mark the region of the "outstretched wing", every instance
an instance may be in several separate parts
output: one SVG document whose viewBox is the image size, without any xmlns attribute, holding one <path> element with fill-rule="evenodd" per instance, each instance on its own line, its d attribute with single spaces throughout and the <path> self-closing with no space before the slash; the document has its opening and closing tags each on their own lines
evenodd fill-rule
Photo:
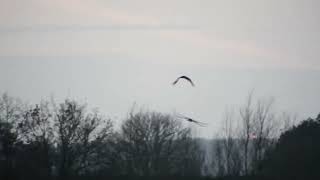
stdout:
<svg viewBox="0 0 320 180">
<path fill-rule="evenodd" d="M 196 124 L 197 124 L 203 127 L 207 126 L 207 123 L 205 123 L 191 119 L 193 123 L 194 122 Z"/>
<path fill-rule="evenodd" d="M 192 86 L 195 86 L 193 82 L 189 77 L 185 76 L 183 76 L 179 77 L 182 78 L 190 82 Z"/>
<path fill-rule="evenodd" d="M 184 79 L 188 81 L 188 83 L 189 81 L 191 85 L 194 86 L 195 86 L 193 82 L 189 77 L 185 76 L 181 76 L 177 78 L 173 83 L 174 86 L 180 79 Z"/>
<path fill-rule="evenodd" d="M 183 119 L 192 123 L 194 123 L 200 126 L 204 127 L 209 124 L 205 123 L 202 122 L 198 121 L 197 121 L 191 118 L 181 115 L 177 115 L 178 118 Z"/>
<path fill-rule="evenodd" d="M 180 77 L 178 77 L 172 84 L 174 85 L 179 81 Z"/>
</svg>

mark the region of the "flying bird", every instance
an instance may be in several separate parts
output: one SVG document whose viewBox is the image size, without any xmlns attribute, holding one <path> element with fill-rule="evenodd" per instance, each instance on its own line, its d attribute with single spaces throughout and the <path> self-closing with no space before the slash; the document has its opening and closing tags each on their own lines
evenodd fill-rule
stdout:
<svg viewBox="0 0 320 180">
<path fill-rule="evenodd" d="M 208 124 L 206 123 L 202 123 L 204 122 L 197 121 L 191 118 L 184 116 L 180 115 L 176 116 L 181 119 L 183 119 L 189 122 L 194 123 L 200 126 L 204 127 Z"/>
<path fill-rule="evenodd" d="M 195 86 L 193 82 L 189 77 L 185 76 L 181 76 L 177 78 L 173 83 L 174 86 L 180 79 L 184 79 L 191 83 L 192 86 Z"/>
</svg>

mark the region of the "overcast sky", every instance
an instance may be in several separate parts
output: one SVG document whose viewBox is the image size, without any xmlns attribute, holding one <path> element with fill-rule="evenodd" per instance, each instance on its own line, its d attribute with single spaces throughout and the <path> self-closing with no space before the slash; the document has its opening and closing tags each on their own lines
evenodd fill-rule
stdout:
<svg viewBox="0 0 320 180">
<path fill-rule="evenodd" d="M 159 1 L 143 0 L 132 1 L 118 0 L 0 0 L 0 93 L 6 92 L 33 103 L 52 95 L 59 100 L 70 97 L 86 102 L 93 107 L 97 107 L 104 113 L 118 122 L 125 117 L 134 102 L 141 106 L 163 112 L 180 112 L 211 125 L 207 128 L 197 130 L 200 136 L 211 137 L 219 127 L 219 122 L 226 106 L 237 106 L 243 103 L 248 93 L 254 88 L 256 97 L 274 97 L 277 112 L 297 113 L 300 118 L 315 117 L 320 110 L 320 62 L 319 58 L 320 46 L 320 1 L 316 0 L 219 0 L 163 0 Z M 183 82 L 174 88 L 171 84 L 178 75 L 189 75 L 196 85 L 195 89 Z"/>
</svg>

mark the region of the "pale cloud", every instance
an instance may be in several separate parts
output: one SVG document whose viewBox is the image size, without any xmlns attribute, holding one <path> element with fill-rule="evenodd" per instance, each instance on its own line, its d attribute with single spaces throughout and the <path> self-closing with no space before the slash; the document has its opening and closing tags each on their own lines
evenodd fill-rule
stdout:
<svg viewBox="0 0 320 180">
<path fill-rule="evenodd" d="M 294 55 L 286 51 L 268 46 L 264 46 L 256 41 L 247 39 L 233 39 L 211 31 L 195 31 L 163 31 L 160 36 L 161 38 L 168 39 L 179 42 L 181 46 L 189 46 L 187 51 L 188 53 L 187 58 L 175 61 L 181 64 L 188 63 L 210 65 L 223 67 L 258 68 L 264 68 L 262 69 L 270 68 L 305 69 L 316 70 L 320 70 L 320 63 L 312 63 L 312 59 L 303 59 L 299 56 L 297 56 L 297 51 Z M 191 55 L 195 51 L 199 58 Z M 201 58 L 204 53 L 207 58 L 201 59 Z M 197 58 L 188 61 L 188 57 Z"/>
<path fill-rule="evenodd" d="M 55 26 L 64 25 L 119 25 L 149 25 L 151 26 L 164 24 L 158 18 L 149 16 L 144 16 L 128 13 L 127 11 L 119 9 L 112 9 L 97 1 L 81 0 L 33 0 L 27 1 L 5 0 L 2 3 L 0 14 L 0 25 L 2 26 L 31 25 L 57 25 Z"/>
<path fill-rule="evenodd" d="M 264 67 L 306 68 L 319 69 L 320 65 L 316 60 L 319 47 L 312 39 L 318 34 L 315 23 L 317 18 L 316 14 L 309 14 L 310 5 L 302 3 L 304 7 L 300 11 L 300 1 L 295 1 L 289 9 L 284 2 L 279 5 L 275 2 L 263 1 L 266 5 L 245 0 L 246 3 L 223 3 L 216 1 L 202 1 L 196 4 L 191 1 L 163 1 L 159 2 L 141 1 L 131 2 L 117 1 L 81 0 L 2 0 L 0 8 L 0 52 L 2 56 L 92 56 L 108 58 L 113 53 L 123 54 L 132 59 L 140 59 L 157 63 L 182 64 L 194 64 L 229 67 Z M 292 29 L 300 22 L 299 17 L 303 22 L 305 27 L 315 33 L 304 34 L 302 29 Z M 310 46 L 310 48 L 300 45 L 301 41 Z M 295 18 L 285 15 L 294 12 Z M 311 12 L 315 13 L 312 7 Z"/>
<path fill-rule="evenodd" d="M 196 31 L 168 31 L 163 33 L 162 32 L 162 36 L 166 36 L 168 38 L 175 39 L 178 41 L 184 41 L 184 42 L 192 44 L 196 47 L 210 49 L 215 49 L 230 53 L 235 53 L 233 54 L 248 56 L 250 57 L 255 56 L 259 57 L 260 56 L 264 57 L 276 54 L 270 50 L 264 48 L 260 48 L 253 42 L 247 41 L 243 41 L 228 39 L 224 39 L 224 37 L 218 36 L 213 33 L 208 32 Z"/>
</svg>

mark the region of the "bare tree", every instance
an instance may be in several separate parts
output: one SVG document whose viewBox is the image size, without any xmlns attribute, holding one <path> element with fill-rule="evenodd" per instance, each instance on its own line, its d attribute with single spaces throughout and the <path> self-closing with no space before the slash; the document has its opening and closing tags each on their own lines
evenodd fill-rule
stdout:
<svg viewBox="0 0 320 180">
<path fill-rule="evenodd" d="M 236 121 L 234 111 L 231 109 L 226 111 L 223 123 L 222 134 L 222 138 L 221 136 L 223 149 L 225 160 L 225 164 L 226 174 L 229 175 L 235 176 L 240 174 L 241 172 L 241 155 L 238 149 L 239 149 L 239 139 L 237 135 L 238 122 Z"/>
<path fill-rule="evenodd" d="M 223 148 L 223 144 L 221 139 L 217 139 L 214 141 L 213 148 L 213 153 L 212 160 L 211 164 L 213 168 L 213 175 L 219 177 L 225 176 L 226 174 L 225 164 L 224 157 Z"/>
<path fill-rule="evenodd" d="M 0 122 L 6 124 L 10 124 L 11 128 L 11 131 L 16 134 L 20 134 L 18 132 L 19 128 L 19 124 L 23 119 L 23 114 L 25 107 L 25 106 L 20 99 L 9 96 L 7 93 L 4 93 L 0 98 Z M 20 136 L 16 138 L 21 138 Z"/>
<path fill-rule="evenodd" d="M 226 175 L 241 175 L 239 174 L 247 175 L 252 173 L 256 169 L 260 162 L 264 157 L 266 150 L 273 146 L 281 123 L 273 110 L 274 98 L 264 99 L 258 99 L 256 102 L 253 98 L 253 93 L 250 93 L 247 98 L 245 104 L 240 109 L 239 117 L 231 111 L 227 110 L 222 122 L 223 128 L 218 137 L 220 140 L 217 142 L 215 150 L 216 156 L 216 160 L 221 160 L 225 163 L 222 165 L 217 162 L 220 169 L 220 175 L 222 171 Z"/>
<path fill-rule="evenodd" d="M 192 159 L 196 159 L 193 153 L 197 150 L 193 143 L 190 134 L 190 129 L 183 127 L 180 121 L 176 120 L 172 116 L 154 112 L 147 112 L 141 111 L 137 113 L 130 113 L 128 118 L 121 127 L 121 141 L 123 158 L 122 160 L 127 166 L 127 173 L 130 173 L 138 175 L 165 175 L 178 173 L 180 174 L 187 173 L 186 169 L 190 166 Z"/>
<path fill-rule="evenodd" d="M 31 108 L 24 113 L 24 119 L 19 124 L 19 132 L 23 138 L 23 141 L 31 145 L 35 146 L 39 153 L 37 159 L 32 160 L 37 163 L 39 169 L 43 169 L 45 170 L 38 173 L 44 176 L 51 176 L 51 168 L 53 164 L 51 156 L 53 151 L 53 145 L 55 140 L 54 135 L 54 122 L 52 109 L 50 109 L 50 104 L 46 101 L 41 101 L 39 105 Z"/>
<path fill-rule="evenodd" d="M 57 143 L 59 151 L 59 172 L 62 177 L 65 177 L 71 174 L 80 174 L 84 172 L 96 170 L 97 166 L 104 166 L 106 162 L 105 157 L 101 154 L 106 147 L 109 139 L 113 132 L 112 127 L 112 123 L 110 119 L 105 119 L 96 112 L 90 113 L 85 113 L 85 106 L 81 105 L 74 101 L 66 100 L 60 106 L 56 113 L 55 120 L 55 124 L 57 139 Z"/>
<path fill-rule="evenodd" d="M 258 163 L 263 159 L 265 152 L 273 143 L 273 135 L 275 132 L 277 127 L 275 115 L 273 111 L 272 110 L 272 106 L 274 101 L 273 97 L 269 99 L 265 100 L 262 99 L 258 100 L 256 105 L 255 105 L 253 121 L 253 133 L 252 131 L 253 136 L 251 136 L 252 143 L 253 157 L 253 166 L 257 166 Z"/>
<path fill-rule="evenodd" d="M 9 96 L 6 92 L 0 98 L 0 156 L 1 158 L 1 155 L 4 160 L 5 174 L 11 176 L 12 174 L 16 149 L 16 147 L 19 143 L 20 141 L 20 137 L 18 133 L 17 126 L 21 119 L 22 111 L 22 104 L 20 100 Z"/>
<path fill-rule="evenodd" d="M 240 131 L 241 143 L 242 141 L 241 145 L 243 149 L 243 157 L 244 169 L 244 173 L 246 176 L 249 172 L 249 166 L 250 162 L 249 155 L 249 146 L 251 135 L 253 132 L 253 119 L 254 111 L 252 105 L 252 91 L 248 96 L 245 105 L 240 109 L 240 113 L 241 129 Z"/>
<path fill-rule="evenodd" d="M 213 151 L 213 159 L 215 167 L 215 175 L 220 176 L 233 176 L 240 175 L 243 166 L 242 165 L 241 148 L 240 137 L 238 137 L 238 127 L 239 123 L 235 116 L 233 109 L 226 109 L 225 114 L 222 120 L 222 127 L 220 132 L 216 135 L 217 139 L 214 144 Z"/>
<path fill-rule="evenodd" d="M 94 172 L 110 166 L 109 156 L 110 154 L 109 147 L 111 139 L 113 135 L 113 125 L 110 119 L 105 118 L 96 111 L 86 112 L 85 105 L 78 104 L 76 101 L 66 100 L 57 107 L 54 103 L 43 101 L 38 105 L 27 108 L 18 100 L 4 94 L 0 99 L 0 144 L 1 148 L 0 157 L 4 156 L 6 161 L 6 172 L 10 172 L 13 168 L 13 164 L 17 165 L 17 161 L 14 162 L 14 157 L 17 158 L 14 151 L 19 151 L 19 156 L 27 159 L 27 155 L 31 155 L 33 158 L 32 162 L 25 162 L 32 166 L 33 171 L 46 176 L 52 175 L 52 170 L 58 168 L 58 172 L 63 177 L 70 175 L 78 175 L 84 173 Z M 39 168 L 36 172 L 34 168 Z M 37 154 L 32 152 L 36 150 Z M 20 165 L 23 162 L 19 161 Z M 19 146 L 15 145 L 19 143 Z"/>
</svg>

